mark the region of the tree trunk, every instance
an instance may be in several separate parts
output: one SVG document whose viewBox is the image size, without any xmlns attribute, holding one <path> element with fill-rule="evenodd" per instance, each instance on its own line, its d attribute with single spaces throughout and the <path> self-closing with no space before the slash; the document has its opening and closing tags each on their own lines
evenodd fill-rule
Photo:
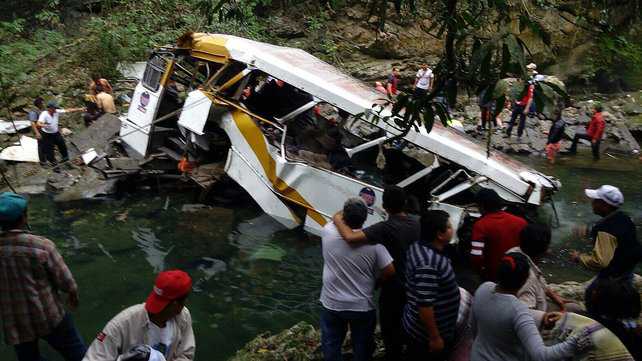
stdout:
<svg viewBox="0 0 642 361">
<path fill-rule="evenodd" d="M 445 42 L 445 51 L 447 75 L 445 80 L 445 86 L 447 98 L 450 106 L 454 107 L 456 103 L 457 93 L 457 59 L 455 47 L 455 43 L 457 31 L 457 25 L 454 20 L 457 12 L 457 0 L 447 0 L 447 12 L 448 16 L 447 25 L 447 32 Z"/>
</svg>

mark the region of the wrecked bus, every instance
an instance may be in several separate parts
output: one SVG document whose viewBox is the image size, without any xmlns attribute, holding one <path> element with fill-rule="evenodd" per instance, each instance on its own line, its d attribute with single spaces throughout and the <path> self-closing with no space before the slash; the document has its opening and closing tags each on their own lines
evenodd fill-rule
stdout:
<svg viewBox="0 0 642 361">
<path fill-rule="evenodd" d="M 454 227 L 458 228 L 480 215 L 471 197 L 480 187 L 494 189 L 505 201 L 525 211 L 534 210 L 547 201 L 560 186 L 558 181 L 499 154 L 487 155 L 484 149 L 458 132 L 436 125 L 429 134 L 425 129 L 412 130 L 401 139 L 391 139 L 402 131 L 381 120 L 365 121 L 357 117 L 380 100 L 381 96 L 359 81 L 300 49 L 282 47 L 222 34 L 188 33 L 179 39 L 177 46 L 158 48 L 150 57 L 141 80 L 136 86 L 128 113 L 121 126 L 122 142 L 130 156 L 145 159 L 166 159 L 179 166 L 206 188 L 212 185 L 203 174 L 218 169 L 240 185 L 266 213 L 288 228 L 302 227 L 317 235 L 348 197 L 362 197 L 370 209 L 366 226 L 385 219 L 386 214 L 382 207 L 382 194 L 385 185 L 397 185 L 406 189 L 416 210 L 441 209 L 449 212 Z"/>
</svg>

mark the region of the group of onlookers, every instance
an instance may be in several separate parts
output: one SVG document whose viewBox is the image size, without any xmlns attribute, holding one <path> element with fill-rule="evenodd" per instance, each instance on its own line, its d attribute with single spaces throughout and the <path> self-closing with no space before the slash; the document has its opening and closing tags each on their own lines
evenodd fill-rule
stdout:
<svg viewBox="0 0 642 361">
<path fill-rule="evenodd" d="M 83 120 L 86 127 L 88 127 L 101 116 L 106 113 L 115 114 L 117 111 L 112 93 L 112 87 L 106 79 L 102 78 L 97 78 L 96 80 L 92 80 L 89 86 L 89 93 L 85 97 L 86 108 L 69 108 L 63 109 L 59 107 L 57 101 L 50 101 L 45 104 L 45 100 L 41 97 L 37 97 L 33 102 L 34 108 L 28 112 L 28 117 L 32 124 L 32 128 L 34 135 L 38 142 L 38 155 L 39 161 L 42 166 L 51 166 L 56 172 L 58 169 L 55 153 L 56 147 L 62 158 L 63 163 L 69 160 L 68 152 L 64 138 L 60 131 L 60 127 L 59 118 L 61 114 L 77 112 L 83 111 Z"/>
<path fill-rule="evenodd" d="M 470 261 L 482 281 L 472 296 L 459 286 L 450 258 L 457 254 L 451 250 L 453 227 L 448 213 L 440 210 L 428 210 L 419 217 L 405 211 L 406 199 L 403 189 L 392 185 L 384 190 L 383 207 L 389 215 L 387 220 L 362 229 L 368 214 L 368 206 L 359 198 L 349 199 L 322 232 L 322 247 L 324 260 L 321 316 L 322 346 L 325 361 L 341 360 L 342 346 L 349 328 L 355 360 L 371 360 L 374 349 L 374 334 L 377 321 L 375 301 L 376 288 L 381 288 L 379 300 L 379 322 L 387 360 L 562 360 L 595 347 L 593 333 L 605 326 L 618 337 L 634 357 L 639 357 L 642 341 L 637 323 L 640 310 L 640 298 L 631 283 L 634 268 L 641 256 L 633 222 L 619 210 L 624 198 L 616 187 L 604 186 L 594 190 L 587 189 L 586 194 L 592 201 L 594 213 L 603 218 L 592 229 L 593 252 L 589 254 L 572 253 L 572 259 L 599 272 L 586 291 L 585 307 L 563 298 L 549 287 L 538 263 L 547 252 L 551 239 L 550 229 L 542 225 L 527 222 L 523 217 L 506 212 L 502 199 L 494 190 L 482 189 L 475 196 L 481 215 L 473 226 L 470 248 Z M 584 314 L 605 325 L 580 328 L 551 347 L 545 344 L 541 332 L 556 326 L 566 312 Z M 623 308 L 618 309 L 608 306 L 609 297 Z"/>
</svg>

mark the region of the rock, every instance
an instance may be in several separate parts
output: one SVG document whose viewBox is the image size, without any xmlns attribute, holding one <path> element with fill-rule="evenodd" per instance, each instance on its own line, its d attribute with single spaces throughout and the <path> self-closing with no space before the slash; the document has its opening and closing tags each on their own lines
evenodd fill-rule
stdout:
<svg viewBox="0 0 642 361">
<path fill-rule="evenodd" d="M 109 140 L 119 133 L 121 123 L 119 118 L 110 114 L 106 114 L 101 117 L 89 127 L 80 131 L 69 138 L 68 141 L 72 146 L 68 147 L 71 157 L 75 157 L 79 155 L 83 152 L 93 147 L 100 156 L 104 154 L 113 155 L 113 148 Z"/>
<path fill-rule="evenodd" d="M 61 190 L 63 191 L 53 197 L 55 202 L 68 202 L 82 200 L 96 199 L 110 195 L 115 194 L 117 189 L 116 185 L 117 181 L 116 179 L 103 179 L 102 174 L 91 168 L 85 167 L 80 170 L 80 174 L 74 179 L 73 187 L 68 187 Z"/>
<path fill-rule="evenodd" d="M 408 57 L 401 44 L 400 39 L 395 35 L 387 33 L 382 33 L 370 44 L 362 48 L 363 52 L 378 59 L 398 59 Z"/>
<path fill-rule="evenodd" d="M 270 22 L 270 29 L 273 34 L 280 38 L 286 39 L 290 39 L 301 38 L 305 36 L 305 32 L 301 26 L 295 22 L 289 21 L 279 17 L 273 17 Z"/>
<path fill-rule="evenodd" d="M 66 172 L 59 173 L 55 173 L 50 176 L 47 180 L 46 186 L 50 191 L 55 192 L 61 191 L 70 187 L 76 183 L 77 179 L 75 176 L 71 175 Z"/>
<path fill-rule="evenodd" d="M 320 361 L 324 359 L 320 348 L 320 331 L 313 326 L 305 322 L 301 322 L 275 335 L 267 333 L 261 334 L 248 343 L 231 358 L 230 361 L 272 361 L 277 360 L 300 361 Z M 384 359 L 383 352 L 383 344 L 379 330 L 378 328 L 375 333 L 375 351 L 373 357 L 373 361 L 379 361 Z M 351 343 L 349 335 L 345 341 L 343 347 L 344 359 L 353 359 L 349 353 L 351 353 Z"/>
<path fill-rule="evenodd" d="M 634 102 L 631 102 L 627 103 L 621 108 L 623 113 L 630 116 L 638 115 L 642 114 L 642 105 L 639 104 Z"/>
<path fill-rule="evenodd" d="M 549 287 L 563 298 L 567 299 L 579 304 L 584 305 L 584 295 L 586 287 L 589 285 L 591 280 L 581 283 L 577 282 L 569 281 L 558 284 L 548 284 Z M 642 276 L 636 274 L 634 275 L 633 284 L 634 286 L 642 296 Z"/>
</svg>

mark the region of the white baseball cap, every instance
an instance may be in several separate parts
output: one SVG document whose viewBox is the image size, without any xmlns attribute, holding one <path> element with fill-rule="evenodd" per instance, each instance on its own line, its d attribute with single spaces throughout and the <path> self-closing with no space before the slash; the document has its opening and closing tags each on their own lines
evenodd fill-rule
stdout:
<svg viewBox="0 0 642 361">
<path fill-rule="evenodd" d="M 592 199 L 600 199 L 612 206 L 617 207 L 621 206 L 624 200 L 623 195 L 620 190 L 616 187 L 609 185 L 603 185 L 597 189 L 585 189 L 586 196 Z"/>
</svg>

